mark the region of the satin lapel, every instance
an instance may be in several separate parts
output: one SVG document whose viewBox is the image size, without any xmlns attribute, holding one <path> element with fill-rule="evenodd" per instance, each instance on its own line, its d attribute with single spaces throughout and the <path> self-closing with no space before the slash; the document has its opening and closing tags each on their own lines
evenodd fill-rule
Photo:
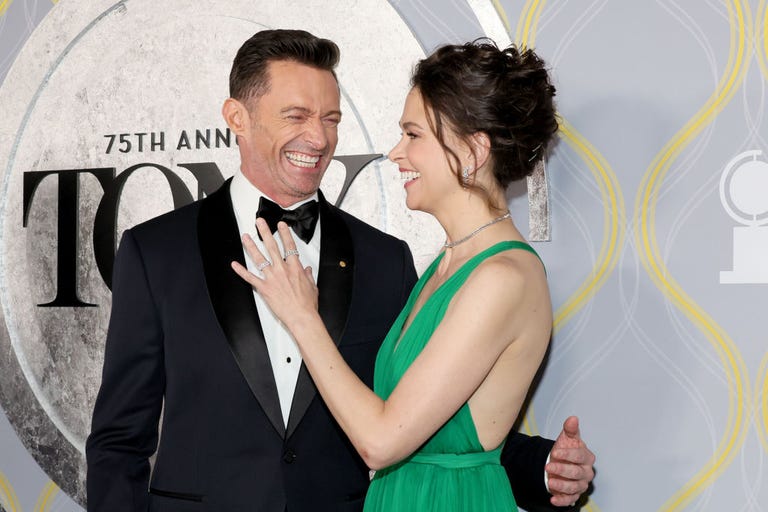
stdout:
<svg viewBox="0 0 768 512">
<path fill-rule="evenodd" d="M 239 278 L 230 267 L 231 260 L 245 264 L 243 250 L 229 192 L 230 179 L 218 190 L 202 201 L 198 221 L 198 237 L 209 297 L 218 320 L 237 363 L 250 388 L 276 430 L 282 437 L 285 432 L 275 380 L 251 288 L 248 284 Z"/>
<path fill-rule="evenodd" d="M 319 312 L 329 333 L 338 346 L 343 334 L 351 301 L 354 269 L 354 256 L 352 239 L 346 224 L 337 210 L 329 205 L 320 192 L 321 249 L 318 276 L 319 302 Z M 302 364 L 299 375 L 289 418 L 286 438 L 291 436 L 317 393 L 316 388 L 304 364 Z"/>
</svg>

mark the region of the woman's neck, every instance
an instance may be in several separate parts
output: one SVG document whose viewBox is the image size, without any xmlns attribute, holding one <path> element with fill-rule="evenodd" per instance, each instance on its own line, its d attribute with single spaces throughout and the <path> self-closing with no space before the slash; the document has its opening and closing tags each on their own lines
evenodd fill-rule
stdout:
<svg viewBox="0 0 768 512">
<path fill-rule="evenodd" d="M 489 201 L 480 194 L 467 190 L 462 191 L 444 202 L 441 209 L 433 213 L 445 232 L 448 246 L 454 246 L 467 245 L 471 240 L 480 236 L 483 232 L 491 230 L 499 224 L 504 224 L 503 216 L 508 213 L 504 196 L 500 194 L 494 194 Z M 495 208 L 490 205 L 496 205 L 501 208 Z"/>
</svg>

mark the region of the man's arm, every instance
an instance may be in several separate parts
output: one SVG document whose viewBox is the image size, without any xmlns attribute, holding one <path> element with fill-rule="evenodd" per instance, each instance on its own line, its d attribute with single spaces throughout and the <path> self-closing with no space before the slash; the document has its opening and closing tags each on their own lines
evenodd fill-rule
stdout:
<svg viewBox="0 0 768 512">
<path fill-rule="evenodd" d="M 587 489 L 594 476 L 593 466 L 595 457 L 580 437 L 577 417 L 569 417 L 564 424 L 563 430 L 555 442 L 537 436 L 531 437 L 518 433 L 511 433 L 502 452 L 501 461 L 507 472 L 518 505 L 532 512 L 541 512 L 573 510 L 563 508 L 575 503 Z M 549 481 L 545 484 L 545 470 Z"/>
<path fill-rule="evenodd" d="M 148 507 L 149 458 L 157 448 L 158 426 L 165 383 L 163 370 L 162 331 L 140 252 L 130 231 L 126 231 L 116 257 L 113 279 L 112 309 L 107 337 L 101 387 L 94 408 L 91 433 L 86 443 L 87 473 L 88 512 L 145 512 Z"/>
</svg>

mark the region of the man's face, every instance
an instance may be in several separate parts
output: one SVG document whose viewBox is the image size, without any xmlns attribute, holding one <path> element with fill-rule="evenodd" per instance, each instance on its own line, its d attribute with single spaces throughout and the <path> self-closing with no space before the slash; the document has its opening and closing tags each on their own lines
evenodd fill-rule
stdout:
<svg viewBox="0 0 768 512">
<path fill-rule="evenodd" d="M 276 61 L 268 64 L 269 90 L 258 98 L 247 101 L 247 119 L 240 141 L 243 174 L 258 188 L 283 206 L 288 206 L 315 194 L 334 153 L 338 140 L 337 126 L 341 118 L 339 89 L 336 80 L 331 72 L 290 61 Z"/>
</svg>

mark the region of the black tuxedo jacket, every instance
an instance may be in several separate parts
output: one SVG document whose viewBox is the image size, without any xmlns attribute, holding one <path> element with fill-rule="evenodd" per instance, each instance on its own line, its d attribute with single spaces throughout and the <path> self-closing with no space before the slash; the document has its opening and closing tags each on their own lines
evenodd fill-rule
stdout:
<svg viewBox="0 0 768 512">
<path fill-rule="evenodd" d="M 107 338 L 102 382 L 93 416 L 92 431 L 86 443 L 88 507 L 90 512 L 199 511 L 291 511 L 360 511 L 368 482 L 368 470 L 317 394 L 305 367 L 301 368 L 287 426 L 283 424 L 275 382 L 250 286 L 231 270 L 230 261 L 245 259 L 227 184 L 207 198 L 125 231 L 115 262 L 112 309 Z M 407 244 L 381 232 L 328 204 L 321 196 L 321 255 L 318 281 L 320 314 L 347 363 L 370 387 L 377 348 L 405 302 L 417 276 Z M 513 436 L 504 454 L 518 501 L 524 504 L 528 494 L 544 505 L 548 498 L 543 486 L 543 465 L 551 444 L 538 438 Z M 157 454 L 150 481 L 150 456 Z"/>
</svg>

